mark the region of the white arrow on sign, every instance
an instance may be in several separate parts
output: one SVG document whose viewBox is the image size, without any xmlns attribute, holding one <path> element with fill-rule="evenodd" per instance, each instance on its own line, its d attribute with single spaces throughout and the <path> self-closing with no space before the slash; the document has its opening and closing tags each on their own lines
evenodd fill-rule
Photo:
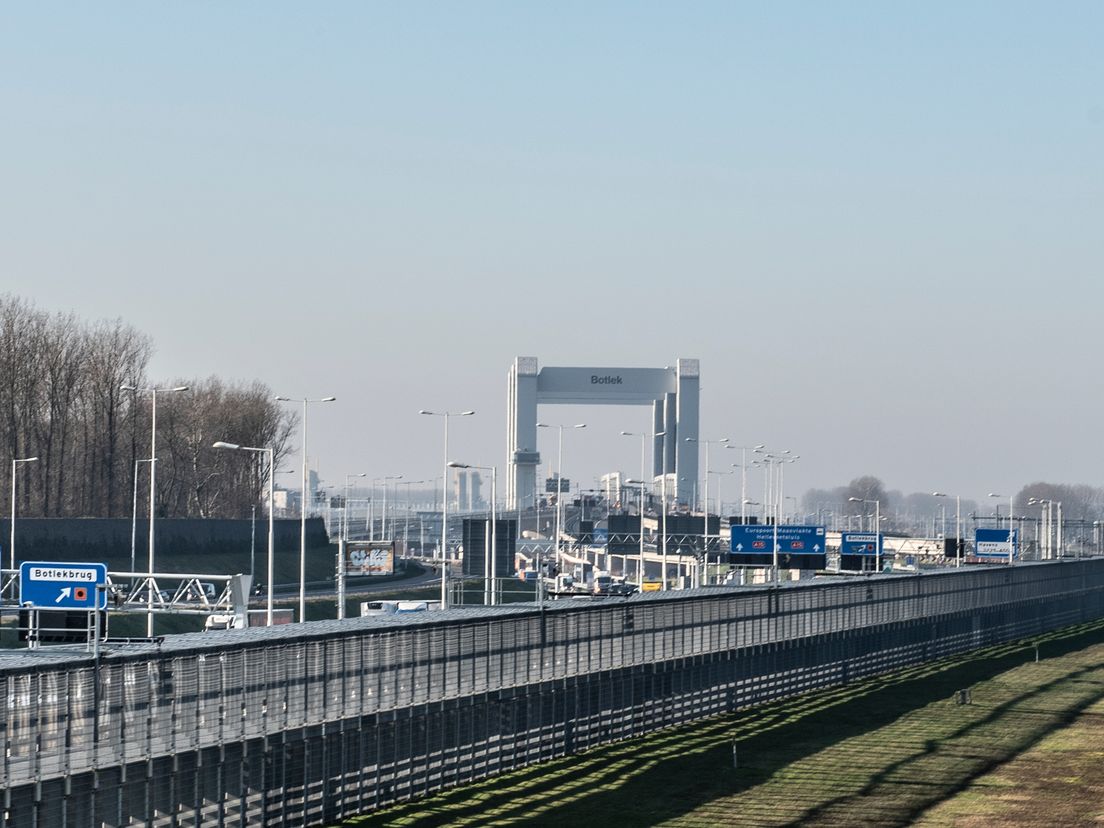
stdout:
<svg viewBox="0 0 1104 828">
<path fill-rule="evenodd" d="M 820 546 L 819 548 L 819 544 L 817 544 L 813 546 L 814 552 L 819 552 Z"/>
<path fill-rule="evenodd" d="M 57 599 L 55 599 L 55 603 L 60 603 L 64 599 L 70 598 L 72 591 L 72 587 L 65 587 L 60 590 L 60 593 Z"/>
<path fill-rule="evenodd" d="M 743 548 L 742 543 L 738 543 L 740 544 L 737 544 L 736 549 L 737 552 L 741 552 Z"/>
</svg>

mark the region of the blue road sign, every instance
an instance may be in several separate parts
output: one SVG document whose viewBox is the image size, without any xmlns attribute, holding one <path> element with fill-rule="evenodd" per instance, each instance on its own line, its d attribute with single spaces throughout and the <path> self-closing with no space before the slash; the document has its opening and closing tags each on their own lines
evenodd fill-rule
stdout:
<svg viewBox="0 0 1104 828">
<path fill-rule="evenodd" d="M 20 604 L 43 609 L 71 609 L 84 610 L 105 609 L 107 605 L 106 591 L 100 592 L 99 607 L 96 600 L 97 593 L 96 585 L 107 583 L 107 565 L 96 563 L 33 562 L 22 562 L 20 572 Z"/>
<path fill-rule="evenodd" d="M 1002 558 L 1007 560 L 1009 553 L 1009 529 L 976 529 L 975 534 L 975 556 L 985 558 Z M 1018 530 L 1012 530 L 1012 536 L 1013 558 L 1017 558 L 1019 553 Z"/>
<path fill-rule="evenodd" d="M 597 527 L 593 529 L 592 538 L 592 544 L 598 546 L 604 546 L 608 544 L 608 529 L 605 527 Z"/>
<path fill-rule="evenodd" d="M 814 555 L 825 554 L 825 530 L 823 526 L 779 525 L 777 529 L 778 549 L 779 554 L 797 554 Z M 768 524 L 753 524 L 749 525 L 732 525 L 730 551 L 737 554 L 773 555 L 773 546 L 775 526 Z"/>
<path fill-rule="evenodd" d="M 883 548 L 882 543 L 883 535 L 872 533 L 844 532 L 841 536 L 840 555 L 863 555 L 876 556 L 879 548 Z"/>
</svg>

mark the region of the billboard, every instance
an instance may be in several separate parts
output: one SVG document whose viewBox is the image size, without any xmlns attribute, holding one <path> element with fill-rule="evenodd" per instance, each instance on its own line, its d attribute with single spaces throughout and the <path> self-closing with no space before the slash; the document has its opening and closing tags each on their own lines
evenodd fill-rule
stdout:
<svg viewBox="0 0 1104 828">
<path fill-rule="evenodd" d="M 345 543 L 346 567 L 346 574 L 351 575 L 362 575 L 375 576 L 390 575 L 394 573 L 394 541 L 358 541 Z"/>
<path fill-rule="evenodd" d="M 999 559 L 1007 560 L 1009 556 L 1009 529 L 976 529 L 975 534 L 975 554 L 976 558 Z M 1019 553 L 1018 530 L 1011 530 L 1012 557 L 1017 559 Z"/>
</svg>

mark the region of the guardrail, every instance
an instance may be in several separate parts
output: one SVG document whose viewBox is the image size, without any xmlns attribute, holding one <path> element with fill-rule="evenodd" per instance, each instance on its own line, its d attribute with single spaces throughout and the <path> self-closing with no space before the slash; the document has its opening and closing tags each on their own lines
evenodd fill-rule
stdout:
<svg viewBox="0 0 1104 828">
<path fill-rule="evenodd" d="M 356 813 L 498 772 L 792 694 L 1104 616 L 1104 558 L 800 583 L 783 587 L 713 588 L 601 601 L 575 601 L 418 613 L 400 619 L 355 619 L 166 638 L 160 645 L 108 650 L 98 659 L 59 648 L 0 656 L 0 740 L 0 786 L 8 792 L 0 826 L 95 823 L 126 824 L 135 819 L 212 826 L 329 824 Z"/>
<path fill-rule="evenodd" d="M 244 575 L 177 573 L 120 572 L 107 572 L 108 610 L 120 612 L 149 612 L 151 593 L 154 612 L 161 613 L 203 615 L 215 613 L 232 613 L 244 611 L 247 602 L 251 577 Z M 3 569 L 0 573 L 0 611 L 21 608 L 19 597 L 19 570 Z M 244 602 L 235 600 L 235 590 L 239 590 Z"/>
</svg>

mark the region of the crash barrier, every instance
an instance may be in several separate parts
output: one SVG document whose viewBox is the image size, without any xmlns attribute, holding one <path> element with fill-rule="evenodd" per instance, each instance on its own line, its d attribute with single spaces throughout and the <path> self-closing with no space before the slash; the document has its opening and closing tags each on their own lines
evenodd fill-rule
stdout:
<svg viewBox="0 0 1104 828">
<path fill-rule="evenodd" d="M 778 588 L 720 588 L 596 600 L 565 600 L 538 607 L 528 604 L 168 637 L 161 643 L 110 647 L 95 660 L 79 649 L 49 648 L 0 654 L 0 688 L 4 699 L 0 826 L 116 826 L 129 824 L 219 826 L 331 824 L 341 818 L 485 776 L 785 696 L 1100 617 L 1104 612 L 1104 558 L 919 574 L 802 582 Z"/>
</svg>

